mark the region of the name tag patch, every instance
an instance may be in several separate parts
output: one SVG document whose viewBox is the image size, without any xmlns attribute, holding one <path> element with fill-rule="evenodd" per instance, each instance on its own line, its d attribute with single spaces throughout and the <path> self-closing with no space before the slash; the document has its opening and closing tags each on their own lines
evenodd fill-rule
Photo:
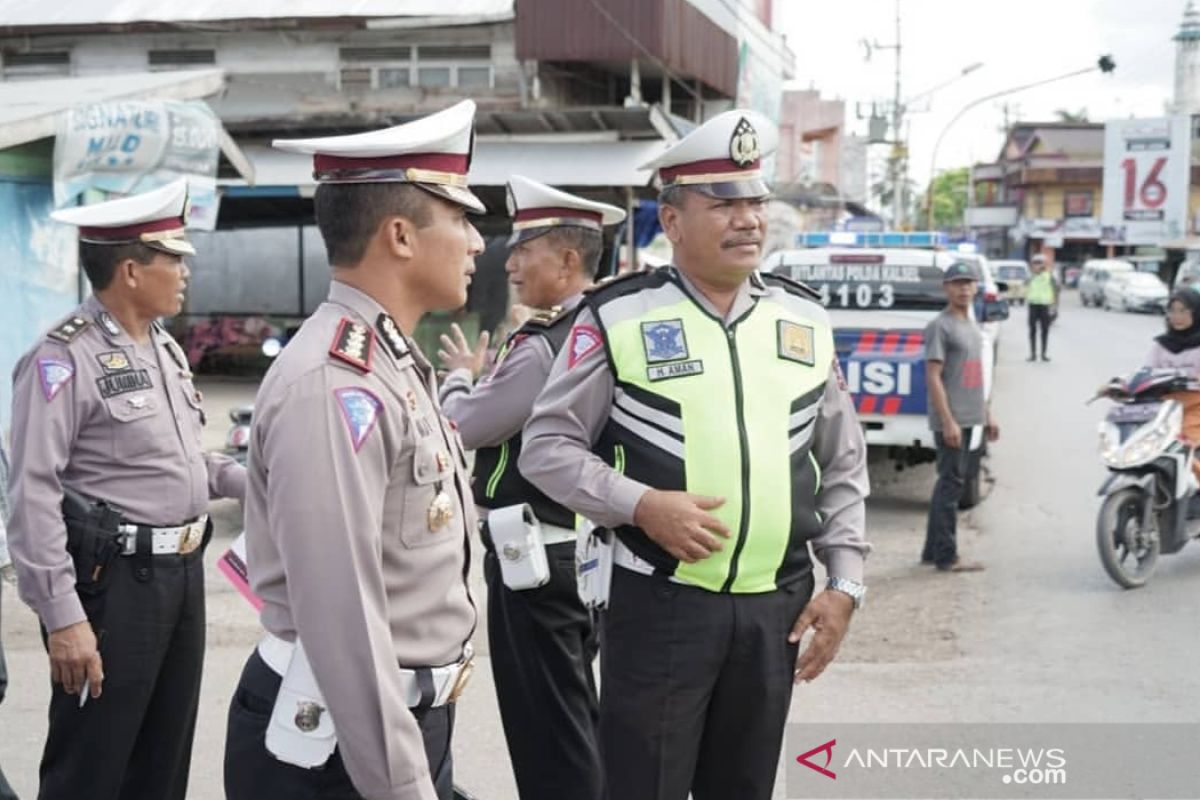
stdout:
<svg viewBox="0 0 1200 800">
<path fill-rule="evenodd" d="M 682 319 L 642 322 L 641 327 L 646 358 L 648 364 L 686 359 L 689 355 L 684 333 Z"/>
<path fill-rule="evenodd" d="M 778 357 L 809 366 L 815 366 L 814 341 L 815 333 L 812 327 L 785 320 L 779 320 L 777 329 L 778 351 Z"/>
<path fill-rule="evenodd" d="M 130 370 L 103 376 L 96 380 L 102 397 L 109 398 L 131 392 L 153 388 L 153 384 L 146 369 L 140 370 Z"/>
<path fill-rule="evenodd" d="M 651 366 L 647 370 L 647 375 L 650 381 L 657 381 L 694 375 L 703 373 L 703 362 L 699 360 L 692 360 Z"/>
</svg>

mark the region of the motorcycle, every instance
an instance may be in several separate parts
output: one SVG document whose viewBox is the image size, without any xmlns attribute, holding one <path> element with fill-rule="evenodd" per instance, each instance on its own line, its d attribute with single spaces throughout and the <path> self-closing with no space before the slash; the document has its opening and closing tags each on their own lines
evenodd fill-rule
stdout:
<svg viewBox="0 0 1200 800">
<path fill-rule="evenodd" d="M 230 410 L 229 415 L 233 426 L 227 434 L 225 444 L 225 452 L 241 464 L 245 465 L 247 460 L 253 411 L 253 405 L 237 406 Z M 282 351 L 285 341 L 282 337 L 271 337 L 264 340 L 261 347 L 262 354 L 269 359 L 274 359 Z"/>
<path fill-rule="evenodd" d="M 1128 377 L 1111 379 L 1092 399 L 1107 398 L 1116 403 L 1099 429 L 1102 458 L 1111 473 L 1098 493 L 1104 498 L 1099 511 L 1096 532 L 1100 559 L 1107 574 L 1124 589 L 1142 587 L 1152 575 L 1160 555 L 1176 554 L 1190 539 L 1200 537 L 1200 499 L 1197 494 L 1198 485 L 1192 471 L 1196 448 L 1182 438 L 1183 405 L 1168 394 L 1200 391 L 1200 382 L 1182 371 L 1145 368 Z"/>
</svg>

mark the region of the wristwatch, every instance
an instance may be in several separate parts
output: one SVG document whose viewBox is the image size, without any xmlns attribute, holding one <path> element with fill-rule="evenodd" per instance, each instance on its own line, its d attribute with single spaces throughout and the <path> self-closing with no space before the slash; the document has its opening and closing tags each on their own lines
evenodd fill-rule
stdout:
<svg viewBox="0 0 1200 800">
<path fill-rule="evenodd" d="M 867 589 L 865 585 L 857 581 L 846 578 L 838 577 L 828 577 L 826 585 L 827 589 L 838 591 L 848 595 L 853 599 L 854 610 L 861 609 Z"/>
</svg>

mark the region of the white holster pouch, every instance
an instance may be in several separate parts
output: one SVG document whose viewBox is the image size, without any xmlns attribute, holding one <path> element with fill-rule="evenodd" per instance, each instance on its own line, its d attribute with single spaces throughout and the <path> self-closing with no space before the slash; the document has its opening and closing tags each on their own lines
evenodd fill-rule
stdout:
<svg viewBox="0 0 1200 800">
<path fill-rule="evenodd" d="M 494 546 L 503 582 L 510 590 L 519 591 L 540 587 L 549 581 L 550 575 L 541 526 L 527 503 L 492 510 L 487 518 L 489 532 Z"/>
<path fill-rule="evenodd" d="M 607 607 L 612 576 L 613 564 L 613 532 L 606 528 L 596 526 L 588 520 L 582 518 L 576 541 L 576 552 L 575 557 L 578 595 L 585 607 L 599 610 Z"/>
<path fill-rule="evenodd" d="M 281 662 L 286 656 L 286 641 L 269 636 L 259 647 L 260 654 L 269 665 L 283 676 L 266 733 L 265 742 L 268 752 L 279 761 L 305 768 L 312 768 L 324 765 L 335 750 L 337 741 L 333 720 L 315 678 L 301 642 L 297 639 L 285 667 Z M 264 652 L 264 645 L 276 651 L 271 653 Z"/>
</svg>

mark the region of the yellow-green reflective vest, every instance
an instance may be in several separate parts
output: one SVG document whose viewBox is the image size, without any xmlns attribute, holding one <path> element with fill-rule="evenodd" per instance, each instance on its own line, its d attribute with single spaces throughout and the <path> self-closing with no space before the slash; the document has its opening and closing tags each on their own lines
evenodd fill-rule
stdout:
<svg viewBox="0 0 1200 800">
<path fill-rule="evenodd" d="M 1027 304 L 1051 305 L 1054 301 L 1053 279 L 1049 271 L 1046 270 L 1033 276 L 1028 283 L 1026 289 L 1026 300 Z"/>
<path fill-rule="evenodd" d="M 811 452 L 815 427 L 835 354 L 829 317 L 807 288 L 775 275 L 752 275 L 755 305 L 727 327 L 693 299 L 672 267 L 609 283 L 591 292 L 585 299 L 599 323 L 615 380 L 613 407 L 594 452 L 634 479 L 661 490 L 679 490 L 725 498 L 724 505 L 712 512 L 733 532 L 722 550 L 693 565 L 677 561 L 634 526 L 616 530 L 623 543 L 662 573 L 714 592 L 755 593 L 771 591 L 807 577 L 812 570 L 807 541 L 822 530 L 815 503 L 821 470 Z"/>
</svg>

